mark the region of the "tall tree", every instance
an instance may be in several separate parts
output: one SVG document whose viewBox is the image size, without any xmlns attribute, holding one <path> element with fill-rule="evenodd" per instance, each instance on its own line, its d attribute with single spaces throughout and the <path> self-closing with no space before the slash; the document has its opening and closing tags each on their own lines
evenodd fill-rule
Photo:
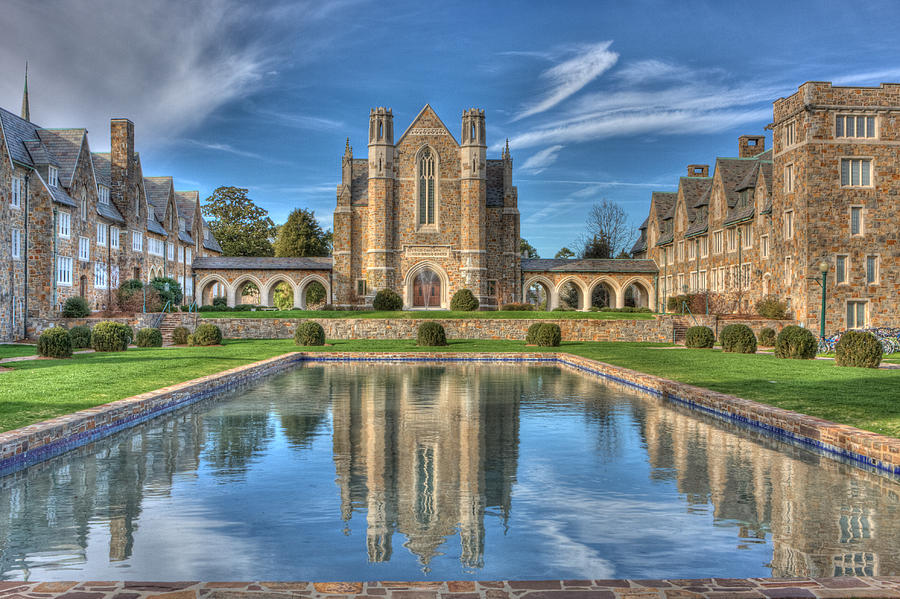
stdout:
<svg viewBox="0 0 900 599">
<path fill-rule="evenodd" d="M 225 256 L 273 256 L 274 252 L 271 240 L 275 234 L 275 227 L 266 210 L 256 205 L 247 195 L 248 189 L 235 187 L 224 186 L 216 189 L 210 197 L 206 199 L 202 209 L 204 215 L 210 217 L 209 228 L 221 246 Z"/>
<path fill-rule="evenodd" d="M 520 238 L 520 242 L 519 251 L 520 255 L 526 258 L 538 258 L 540 257 L 536 249 L 523 238 Z"/>
<path fill-rule="evenodd" d="M 291 212 L 285 224 L 279 227 L 274 247 L 275 257 L 292 257 L 325 256 L 329 255 L 329 244 L 330 233 L 324 232 L 316 219 L 313 211 L 302 208 L 298 208 Z"/>
<path fill-rule="evenodd" d="M 603 198 L 597 203 L 593 205 L 587 217 L 586 227 L 587 231 L 582 240 L 582 256 L 587 252 L 587 246 L 592 244 L 593 248 L 590 253 L 598 253 L 599 248 L 597 244 L 603 242 L 608 248 L 608 255 L 602 257 L 610 258 L 630 249 L 635 237 L 635 228 L 628 223 L 628 217 L 624 209 L 616 202 Z"/>
<path fill-rule="evenodd" d="M 607 259 L 612 258 L 612 251 L 609 243 L 605 237 L 595 235 L 583 243 L 580 257 L 584 259 Z"/>
<path fill-rule="evenodd" d="M 554 258 L 559 259 L 566 259 L 571 258 L 575 256 L 575 252 L 567 247 L 563 247 L 555 254 Z"/>
</svg>

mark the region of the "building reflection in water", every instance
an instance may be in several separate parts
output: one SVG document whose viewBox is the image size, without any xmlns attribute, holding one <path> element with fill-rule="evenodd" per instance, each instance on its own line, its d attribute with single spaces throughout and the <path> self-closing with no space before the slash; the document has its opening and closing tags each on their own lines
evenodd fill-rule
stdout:
<svg viewBox="0 0 900 599">
<path fill-rule="evenodd" d="M 484 566 L 486 526 L 530 527 L 527 517 L 512 518 L 524 421 L 543 427 L 569 422 L 560 432 L 560 443 L 575 434 L 593 436 L 594 454 L 585 463 L 615 468 L 638 451 L 640 476 L 627 491 L 654 495 L 674 494 L 675 509 L 693 513 L 690 531 L 701 544 L 709 526 L 735 530 L 733 549 L 764 543 L 772 548 L 770 567 L 772 576 L 900 575 L 900 484 L 639 395 L 627 389 L 606 388 L 587 378 L 550 367 L 466 365 L 429 366 L 308 365 L 235 395 L 236 400 L 201 404 L 0 480 L 0 578 L 26 578 L 32 568 L 44 572 L 79 569 L 90 575 L 88 543 L 108 542 L 108 563 L 128 563 L 136 551 L 135 542 L 154 533 L 142 519 L 142 505 L 151 498 L 171 498 L 172 509 L 185 509 L 177 490 L 203 477 L 219 485 L 250 485 L 253 471 L 273 462 L 280 469 L 291 457 L 323 452 L 326 467 L 331 459 L 340 505 L 327 505 L 323 521 L 351 531 L 362 514 L 365 520 L 365 559 L 382 564 L 394 558 L 397 534 L 426 571 L 451 538 L 459 537 L 461 565 L 471 572 Z M 600 471 L 573 472 L 573 466 L 560 462 L 557 475 L 585 477 Z M 220 506 L 209 503 L 199 518 L 215 522 Z M 603 492 L 588 480 L 583 494 Z M 284 476 L 303 478 L 301 464 Z M 505 555 L 487 552 L 491 559 L 503 561 Z M 177 552 L 178 539 L 164 539 Z M 571 426 L 573 414 L 580 417 L 580 426 Z M 704 522 L 711 511 L 715 523 Z"/>
</svg>

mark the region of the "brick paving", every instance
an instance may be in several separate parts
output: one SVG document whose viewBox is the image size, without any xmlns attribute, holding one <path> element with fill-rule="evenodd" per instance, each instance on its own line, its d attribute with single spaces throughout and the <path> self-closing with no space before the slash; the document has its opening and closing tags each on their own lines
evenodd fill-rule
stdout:
<svg viewBox="0 0 900 599">
<path fill-rule="evenodd" d="M 900 598 L 900 577 L 843 577 L 783 579 L 751 578 L 744 579 L 720 578 L 646 580 L 447 581 L 315 582 L 142 582 L 138 581 L 0 582 L 0 597 L 15 599 L 298 599 L 545 599 L 679 599 L 856 598 Z"/>
</svg>

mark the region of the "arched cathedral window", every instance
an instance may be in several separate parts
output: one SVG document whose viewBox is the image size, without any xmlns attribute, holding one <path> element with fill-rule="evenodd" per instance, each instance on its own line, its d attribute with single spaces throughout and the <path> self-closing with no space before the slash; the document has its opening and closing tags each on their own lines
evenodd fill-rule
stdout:
<svg viewBox="0 0 900 599">
<path fill-rule="evenodd" d="M 430 149 L 426 148 L 422 153 L 419 162 L 419 204 L 418 208 L 419 216 L 419 225 L 430 225 L 435 223 L 435 164 L 434 157 Z"/>
</svg>

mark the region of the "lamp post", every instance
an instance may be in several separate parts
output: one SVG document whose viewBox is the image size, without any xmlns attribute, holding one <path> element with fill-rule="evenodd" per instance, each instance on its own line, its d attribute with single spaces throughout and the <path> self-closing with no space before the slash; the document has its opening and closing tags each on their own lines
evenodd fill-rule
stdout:
<svg viewBox="0 0 900 599">
<path fill-rule="evenodd" d="M 822 297 L 820 319 L 820 338 L 825 339 L 825 323 L 826 301 L 826 291 L 827 273 L 829 269 L 829 264 L 826 260 L 822 260 L 818 265 L 819 269 L 822 274 L 821 289 L 822 287 Z"/>
</svg>

